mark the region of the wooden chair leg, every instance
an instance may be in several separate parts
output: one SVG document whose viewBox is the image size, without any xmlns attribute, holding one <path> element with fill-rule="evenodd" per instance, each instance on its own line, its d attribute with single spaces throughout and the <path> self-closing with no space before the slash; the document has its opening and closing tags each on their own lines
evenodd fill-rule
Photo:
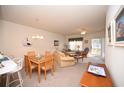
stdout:
<svg viewBox="0 0 124 93">
<path fill-rule="evenodd" d="M 30 68 L 28 66 L 26 70 L 28 71 L 26 71 L 26 75 L 30 75 Z"/>
<path fill-rule="evenodd" d="M 78 62 L 78 57 L 77 59 L 77 64 Z"/>
<path fill-rule="evenodd" d="M 44 77 L 46 81 L 46 62 L 44 65 L 45 69 L 44 70 Z"/>
<path fill-rule="evenodd" d="M 29 70 L 28 67 L 25 67 L 26 73 L 27 76 L 29 74 Z"/>
<path fill-rule="evenodd" d="M 40 79 L 41 81 L 40 77 L 41 79 L 41 73 L 40 68 L 41 70 L 40 65 L 38 65 L 38 80 L 40 84 Z"/>
<path fill-rule="evenodd" d="M 44 77 L 46 81 L 46 68 L 44 71 Z"/>
<path fill-rule="evenodd" d="M 53 68 L 51 68 L 51 73 L 53 77 L 53 70 L 54 72 Z"/>
<path fill-rule="evenodd" d="M 83 59 L 82 57 L 82 61 L 83 63 Z"/>
<path fill-rule="evenodd" d="M 29 74 L 31 80 L 32 77 L 32 70 L 31 68 Z"/>
<path fill-rule="evenodd" d="M 54 73 L 55 71 L 55 65 L 52 66 Z"/>
</svg>

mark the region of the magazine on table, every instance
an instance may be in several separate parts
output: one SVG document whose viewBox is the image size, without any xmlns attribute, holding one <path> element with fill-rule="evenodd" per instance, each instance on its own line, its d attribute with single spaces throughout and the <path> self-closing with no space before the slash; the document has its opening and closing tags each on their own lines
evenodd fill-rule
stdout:
<svg viewBox="0 0 124 93">
<path fill-rule="evenodd" d="M 104 76 L 105 78 L 106 74 L 105 71 L 103 67 L 93 65 L 89 65 L 88 70 L 88 72 L 92 73 L 96 75 Z"/>
</svg>

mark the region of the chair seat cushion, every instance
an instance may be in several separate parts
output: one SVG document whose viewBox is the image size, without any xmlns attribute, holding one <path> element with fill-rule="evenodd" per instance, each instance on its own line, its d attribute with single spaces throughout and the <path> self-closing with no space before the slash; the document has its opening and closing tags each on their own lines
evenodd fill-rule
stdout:
<svg viewBox="0 0 124 93">
<path fill-rule="evenodd" d="M 46 70 L 47 70 L 51 69 L 51 66 L 46 66 Z M 45 70 L 45 67 L 43 66 L 40 68 L 43 70 Z"/>
<path fill-rule="evenodd" d="M 33 69 L 34 69 L 38 66 L 36 64 L 32 64 L 31 67 Z"/>
</svg>

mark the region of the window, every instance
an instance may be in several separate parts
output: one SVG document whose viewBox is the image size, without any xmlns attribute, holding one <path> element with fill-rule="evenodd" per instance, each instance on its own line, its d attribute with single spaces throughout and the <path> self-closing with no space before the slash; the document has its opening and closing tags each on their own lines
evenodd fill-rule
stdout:
<svg viewBox="0 0 124 93">
<path fill-rule="evenodd" d="M 70 38 L 69 41 L 69 49 L 75 51 L 79 50 L 80 52 L 82 50 L 83 46 L 83 41 L 82 43 L 83 38 Z"/>
</svg>

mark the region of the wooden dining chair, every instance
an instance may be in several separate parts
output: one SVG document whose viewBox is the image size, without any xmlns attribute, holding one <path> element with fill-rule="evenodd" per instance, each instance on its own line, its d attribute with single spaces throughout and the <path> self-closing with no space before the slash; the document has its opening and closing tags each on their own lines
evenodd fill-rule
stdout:
<svg viewBox="0 0 124 93">
<path fill-rule="evenodd" d="M 38 68 L 38 64 L 34 62 L 35 61 L 31 58 L 28 58 L 29 61 L 28 62 L 29 67 L 28 65 L 29 73 L 30 80 L 32 77 L 32 71 Z"/>
<path fill-rule="evenodd" d="M 53 65 L 53 70 L 55 73 L 55 59 L 54 61 L 55 57 L 55 54 L 50 52 L 51 51 L 46 51 L 44 57 L 46 57 L 46 58 L 51 56 L 52 57 Z"/>
<path fill-rule="evenodd" d="M 31 51 L 27 53 L 28 61 L 28 69 L 30 79 L 32 76 L 32 70 L 36 69 L 38 65 L 34 62 L 34 61 L 36 57 L 35 52 L 33 51 Z M 33 62 L 32 63 L 32 61 L 33 61 Z"/>
<path fill-rule="evenodd" d="M 36 56 L 35 51 L 29 51 L 29 53 L 28 51 L 26 55 L 24 55 L 25 68 L 26 75 L 29 74 L 29 58 L 35 58 Z"/>
<path fill-rule="evenodd" d="M 51 70 L 52 75 L 53 75 L 54 67 L 53 57 L 50 53 L 50 55 L 45 55 L 44 58 L 45 58 L 44 63 L 41 67 L 42 70 L 44 70 L 44 77 L 46 81 L 46 71 Z"/>
</svg>

